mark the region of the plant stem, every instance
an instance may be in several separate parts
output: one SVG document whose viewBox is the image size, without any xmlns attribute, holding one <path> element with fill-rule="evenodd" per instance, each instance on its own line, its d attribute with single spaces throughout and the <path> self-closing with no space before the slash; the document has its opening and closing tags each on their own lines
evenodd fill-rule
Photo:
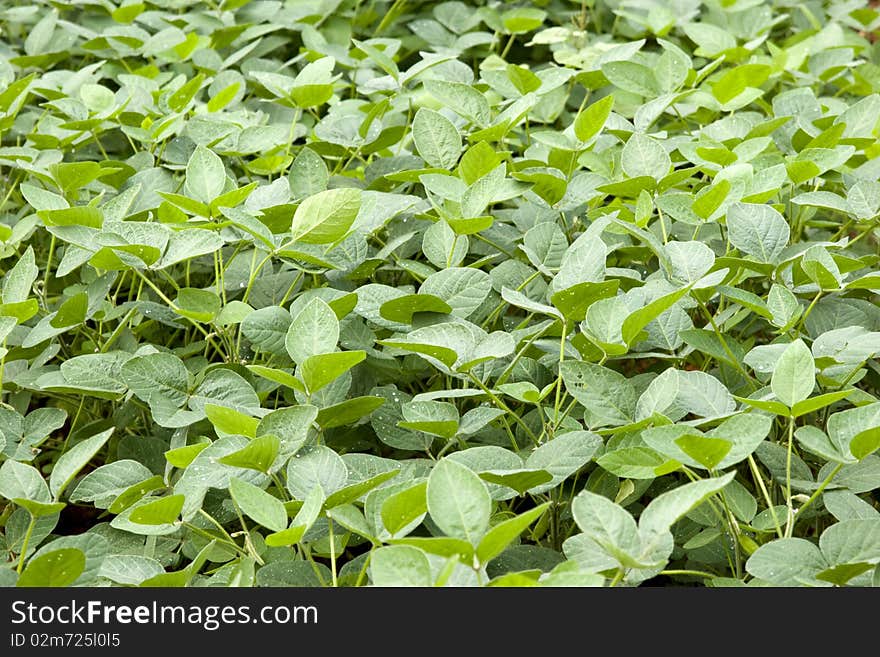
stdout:
<svg viewBox="0 0 880 657">
<path fill-rule="evenodd" d="M 515 40 L 516 34 L 511 34 L 500 55 L 501 59 L 505 59 Z"/>
<path fill-rule="evenodd" d="M 333 528 L 333 522 L 328 513 L 329 534 L 329 538 L 331 557 L 331 570 L 332 586 L 337 589 L 338 586 L 336 561 L 335 538 L 335 534 Z"/>
<path fill-rule="evenodd" d="M 561 333 L 559 353 L 559 372 L 557 377 L 555 394 L 554 411 L 554 434 L 558 427 L 559 419 L 559 414 L 561 398 L 562 378 L 562 365 L 564 361 L 565 354 L 566 334 L 567 325 L 563 324 L 563 328 Z"/>
<path fill-rule="evenodd" d="M 818 497 L 825 489 L 842 468 L 845 463 L 838 463 L 832 470 L 831 472 L 811 496 L 799 509 L 794 519 L 793 526 L 803 514 L 803 513 Z"/>
<path fill-rule="evenodd" d="M 794 418 L 790 416 L 788 423 L 787 457 L 786 460 L 786 480 L 785 493 L 787 512 L 787 516 L 784 537 L 792 537 L 794 522 L 794 515 L 791 491 L 791 469 L 793 446 L 794 424 Z"/>
<path fill-rule="evenodd" d="M 148 278 L 135 268 L 131 269 L 140 277 L 142 281 L 146 283 L 172 310 L 179 311 L 179 307 L 172 301 Z M 218 353 L 226 359 L 229 359 L 222 349 L 213 341 L 212 336 L 201 324 L 194 320 L 187 317 L 187 319 L 193 327 L 203 334 L 208 342 L 216 349 Z"/>
<path fill-rule="evenodd" d="M 470 379 L 487 394 L 496 406 L 510 415 L 523 429 L 529 437 L 533 440 L 535 445 L 539 444 L 538 438 L 527 424 L 487 387 L 471 372 L 467 372 Z"/>
<path fill-rule="evenodd" d="M 31 518 L 22 543 L 22 548 L 17 569 L 17 573 L 21 574 L 26 556 L 29 544 L 37 519 L 32 513 Z"/>
<path fill-rule="evenodd" d="M 718 575 L 698 570 L 678 569 L 672 569 L 670 570 L 663 570 L 658 574 L 667 576 L 686 575 L 708 578 L 714 578 Z"/>
<path fill-rule="evenodd" d="M 229 540 L 217 536 L 205 530 L 190 523 L 184 521 L 183 525 L 192 531 L 202 536 L 211 540 L 216 541 L 231 548 L 241 556 L 251 556 L 230 538 Z"/>
<path fill-rule="evenodd" d="M 739 541 L 740 528 L 738 523 L 727 502 L 723 488 L 719 493 L 722 505 L 724 509 L 728 526 L 731 532 L 731 538 L 734 546 L 735 568 L 735 573 L 737 578 L 742 577 L 742 558 Z M 712 472 L 713 476 L 716 474 Z"/>
<path fill-rule="evenodd" d="M 775 511 L 775 506 L 772 501 L 753 456 L 750 454 L 748 457 L 748 462 L 752 471 L 753 476 L 759 487 L 766 502 L 775 526 L 776 531 L 779 538 L 783 537 L 782 529 Z"/>
<path fill-rule="evenodd" d="M 56 238 L 54 234 L 52 234 L 49 250 L 47 257 L 44 273 L 42 290 L 44 299 L 48 297 L 48 283 L 56 242 Z"/>
</svg>

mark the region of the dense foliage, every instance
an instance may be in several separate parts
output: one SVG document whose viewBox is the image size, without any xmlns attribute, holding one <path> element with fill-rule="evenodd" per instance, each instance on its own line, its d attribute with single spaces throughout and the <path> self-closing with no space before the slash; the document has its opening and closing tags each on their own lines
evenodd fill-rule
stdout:
<svg viewBox="0 0 880 657">
<path fill-rule="evenodd" d="M 307 586 L 316 585 L 880 585 L 880 367 L 878 217 L 880 213 L 880 50 L 872 44 L 880 14 L 864 0 L 548 0 L 541 2 L 420 2 L 364 0 L 122 0 L 0 2 L 0 541 L 1 585 Z"/>
</svg>

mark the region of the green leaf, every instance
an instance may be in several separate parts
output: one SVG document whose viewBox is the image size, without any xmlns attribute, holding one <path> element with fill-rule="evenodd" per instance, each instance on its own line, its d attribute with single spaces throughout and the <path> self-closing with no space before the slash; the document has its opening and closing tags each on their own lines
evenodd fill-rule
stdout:
<svg viewBox="0 0 880 657">
<path fill-rule="evenodd" d="M 47 503 L 51 501 L 51 495 L 44 479 L 37 469 L 32 466 L 12 460 L 6 460 L 0 467 L 0 496 L 11 500 L 18 498 Z"/>
<path fill-rule="evenodd" d="M 229 483 L 229 491 L 232 498 L 244 514 L 259 524 L 276 532 L 286 529 L 287 525 L 287 514 L 282 501 L 258 487 L 241 479 L 231 477 Z"/>
<path fill-rule="evenodd" d="M 310 197 L 326 190 L 330 175 L 325 162 L 315 151 L 307 147 L 303 147 L 299 152 L 291 165 L 288 178 L 290 192 L 294 198 L 299 199 Z"/>
<path fill-rule="evenodd" d="M 641 514 L 639 521 L 639 529 L 657 534 L 667 532 L 675 522 L 710 496 L 720 491 L 733 480 L 735 473 L 731 472 L 722 476 L 691 482 L 677 487 L 659 495 L 650 502 Z"/>
<path fill-rule="evenodd" d="M 508 34 L 520 34 L 530 32 L 539 28 L 547 16 L 546 12 L 540 9 L 532 7 L 518 7 L 506 11 L 501 14 L 501 21 L 505 31 Z"/>
<path fill-rule="evenodd" d="M 624 320 L 621 327 L 621 334 L 625 343 L 630 346 L 636 341 L 642 329 L 668 309 L 680 299 L 689 293 L 691 286 L 685 286 L 669 294 L 664 295 L 652 301 L 642 308 L 628 315 Z"/>
<path fill-rule="evenodd" d="M 62 162 L 48 166 L 52 177 L 58 186 L 67 197 L 77 198 L 79 190 L 108 172 L 103 169 L 99 163 L 91 161 L 81 161 L 77 162 Z"/>
<path fill-rule="evenodd" d="M 335 78 L 331 75 L 337 61 L 332 57 L 324 57 L 305 65 L 295 78 L 294 84 L 290 91 L 290 97 L 297 106 L 304 108 L 316 107 L 327 102 L 333 96 L 333 87 L 332 83 Z"/>
<path fill-rule="evenodd" d="M 824 570 L 815 575 L 817 580 L 829 582 L 837 586 L 843 586 L 853 578 L 877 567 L 871 563 L 857 563 L 855 564 L 840 564 Z"/>
<path fill-rule="evenodd" d="M 226 182 L 226 172 L 222 161 L 219 156 L 206 147 L 198 145 L 187 162 L 184 186 L 187 194 L 197 200 L 207 204 L 222 193 Z"/>
<path fill-rule="evenodd" d="M 318 412 L 316 421 L 324 429 L 353 425 L 363 417 L 370 414 L 385 403 L 385 398 L 373 396 L 362 396 L 349 399 L 340 403 L 325 407 Z"/>
<path fill-rule="evenodd" d="M 852 389 L 843 390 L 826 393 L 795 403 L 791 409 L 791 415 L 796 418 L 828 406 L 845 398 L 852 393 Z"/>
<path fill-rule="evenodd" d="M 193 288 L 180 288 L 174 302 L 175 306 L 174 311 L 181 315 L 202 322 L 211 322 L 221 309 L 221 300 L 214 292 Z"/>
<path fill-rule="evenodd" d="M 161 563 L 154 559 L 146 556 L 125 554 L 127 555 L 114 555 L 115 558 L 106 560 L 101 564 L 99 572 L 101 577 L 124 586 L 139 585 L 148 580 L 166 574 Z"/>
<path fill-rule="evenodd" d="M 35 263 L 35 257 L 33 247 L 29 246 L 11 269 L 9 269 L 3 277 L 2 286 L 0 292 L 3 304 L 14 304 L 26 301 L 31 293 L 32 286 L 38 276 L 39 270 Z"/>
<path fill-rule="evenodd" d="M 452 307 L 441 298 L 427 293 L 421 293 L 397 297 L 385 302 L 380 307 L 379 312 L 384 319 L 405 324 L 411 324 L 416 313 L 437 313 L 448 314 L 452 312 Z"/>
<path fill-rule="evenodd" d="M 297 207 L 292 220 L 291 233 L 291 241 L 311 244 L 326 244 L 339 241 L 345 237 L 359 212 L 361 205 L 361 191 L 353 188 L 338 188 L 319 192 L 308 197 Z"/>
<path fill-rule="evenodd" d="M 444 557 L 455 557 L 463 563 L 472 563 L 474 556 L 474 547 L 465 540 L 447 537 L 409 537 L 388 540 L 393 545 L 408 545 L 416 547 L 428 553 Z"/>
<path fill-rule="evenodd" d="M 495 484 L 511 488 L 521 495 L 527 491 L 536 488 L 553 480 L 553 475 L 549 472 L 545 470 L 525 469 L 515 469 L 511 470 L 492 470 L 480 472 L 480 478 Z"/>
<path fill-rule="evenodd" d="M 777 399 L 790 408 L 808 398 L 811 394 L 815 385 L 815 364 L 811 351 L 801 339 L 797 339 L 789 344 L 775 365 L 771 380 L 771 388 Z"/>
<path fill-rule="evenodd" d="M 858 460 L 862 460 L 868 455 L 880 448 L 880 426 L 876 426 L 864 430 L 855 435 L 851 440 L 849 446 L 850 453 Z"/>
<path fill-rule="evenodd" d="M 492 504 L 490 495 L 486 486 L 475 473 L 468 468 L 448 459 L 441 459 L 432 469 L 428 479 L 426 494 L 428 510 L 432 519 L 448 537 L 460 539 L 468 542 L 475 547 L 488 529 Z"/>
<path fill-rule="evenodd" d="M 589 411 L 591 418 L 595 418 L 598 424 L 622 425 L 630 423 L 634 417 L 637 398 L 635 390 L 630 382 L 623 375 L 602 366 L 582 361 L 567 360 L 560 364 L 560 372 L 567 391 Z"/>
<path fill-rule="evenodd" d="M 18 323 L 23 323 L 35 316 L 39 310 L 39 302 L 35 299 L 30 299 L 20 302 L 8 304 L 0 304 L 0 317 L 11 317 L 16 319 Z"/>
<path fill-rule="evenodd" d="M 416 113 L 413 123 L 412 133 L 415 146 L 419 154 L 429 166 L 441 169 L 452 170 L 457 163 L 461 149 L 461 138 L 453 123 L 438 112 L 425 108 L 420 108 Z"/>
<path fill-rule="evenodd" d="M 372 490 L 398 475 L 399 470 L 390 470 L 358 482 L 346 486 L 334 492 L 327 497 L 324 505 L 326 509 L 330 509 L 342 505 L 351 503 L 359 499 Z"/>
<path fill-rule="evenodd" d="M 211 442 L 203 442 L 174 449 L 164 452 L 165 458 L 170 465 L 184 470 L 196 457 L 201 451 L 210 446 Z"/>
<path fill-rule="evenodd" d="M 652 70 L 647 66 L 636 62 L 623 60 L 621 61 L 609 61 L 602 64 L 601 69 L 605 77 L 613 84 L 623 90 L 651 99 L 659 95 L 659 86 Z"/>
<path fill-rule="evenodd" d="M 845 457 L 856 452 L 865 453 L 870 450 L 876 438 L 875 428 L 880 425 L 880 403 L 875 402 L 866 405 L 841 411 L 833 414 L 828 418 L 827 427 L 828 433 L 835 452 Z M 854 440 L 856 443 L 855 452 L 852 446 Z M 867 456 L 861 456 L 860 460 L 867 458 Z"/>
<path fill-rule="evenodd" d="M 88 307 L 88 294 L 83 291 L 67 299 L 59 308 L 56 314 L 50 321 L 50 325 L 56 328 L 64 328 L 80 324 L 85 320 Z"/>
<path fill-rule="evenodd" d="M 868 563 L 874 565 L 880 562 L 880 518 L 858 518 L 839 522 L 828 527 L 822 534 L 819 541 L 820 550 L 829 564 L 833 565 Z"/>
<path fill-rule="evenodd" d="M 625 145 L 621 153 L 621 166 L 625 174 L 630 178 L 638 178 L 644 176 L 659 180 L 667 175 L 672 165 L 670 157 L 664 148 L 656 140 L 641 133 L 633 133 Z"/>
<path fill-rule="evenodd" d="M 614 104 L 614 99 L 613 95 L 608 95 L 590 105 L 578 114 L 574 122 L 574 130 L 575 134 L 580 141 L 584 143 L 588 142 L 600 132 L 604 126 L 610 114 Z"/>
<path fill-rule="evenodd" d="M 304 393 L 306 392 L 304 384 L 291 374 L 282 370 L 256 365 L 248 365 L 247 369 L 255 374 L 268 380 Z"/>
<path fill-rule="evenodd" d="M 599 453 L 603 446 L 602 439 L 597 435 L 587 431 L 577 430 L 558 434 L 551 440 L 544 443 L 528 455 L 525 464 L 527 468 L 548 471 L 554 477 L 550 482 L 533 487 L 528 491 L 534 494 L 539 494 L 555 487 L 582 468 Z"/>
<path fill-rule="evenodd" d="M 825 584 L 815 577 L 830 566 L 816 545 L 806 539 L 793 537 L 773 540 L 760 546 L 750 557 L 746 563 L 746 570 L 753 576 L 767 581 L 777 586 L 802 586 L 807 585 L 820 586 Z"/>
<path fill-rule="evenodd" d="M 809 425 L 798 428 L 795 432 L 795 436 L 803 449 L 811 453 L 819 456 L 829 461 L 841 463 L 852 462 L 853 460 L 850 456 L 842 451 L 841 446 L 834 443 L 822 430 L 814 426 Z"/>
<path fill-rule="evenodd" d="M 87 465 L 108 440 L 113 433 L 114 429 L 110 428 L 75 445 L 57 459 L 49 480 L 49 488 L 57 501 L 60 497 L 61 493 L 71 482 L 80 470 Z"/>
<path fill-rule="evenodd" d="M 386 587 L 390 586 L 427 587 L 433 585 L 430 563 L 425 553 L 421 550 L 415 547 L 404 545 L 389 545 L 377 549 L 372 552 L 370 558 L 370 575 L 374 586 Z"/>
<path fill-rule="evenodd" d="M 786 416 L 792 412 L 786 405 L 774 400 L 763 400 L 738 397 L 733 397 L 738 401 L 752 407 L 767 411 L 777 415 Z"/>
<path fill-rule="evenodd" d="M 699 46 L 693 53 L 699 56 L 713 58 L 726 51 L 735 48 L 737 44 L 736 38 L 731 32 L 707 21 L 689 22 L 683 24 L 682 28 L 688 38 Z"/>
<path fill-rule="evenodd" d="M 344 351 L 310 356 L 301 364 L 301 375 L 309 392 L 313 394 L 333 381 L 366 358 L 366 351 Z"/>
<path fill-rule="evenodd" d="M 270 306 L 263 308 L 257 309 L 243 320 L 241 326 L 241 332 L 256 348 L 275 355 L 286 355 L 285 341 L 292 319 L 289 312 L 277 306 Z"/>
<path fill-rule="evenodd" d="M 772 426 L 772 420 L 764 415 L 752 413 L 742 413 L 729 418 L 707 433 L 706 437 L 725 440 L 733 444 L 731 449 L 718 465 L 721 470 L 741 462 L 754 452 L 769 434 Z"/>
<path fill-rule="evenodd" d="M 184 495 L 179 494 L 159 498 L 155 500 L 140 505 L 133 509 L 129 517 L 131 522 L 150 525 L 158 525 L 175 523 L 179 518 L 185 499 Z"/>
<path fill-rule="evenodd" d="M 18 579 L 16 586 L 21 587 L 57 587 L 61 588 L 70 586 L 84 571 L 86 563 L 86 556 L 82 550 L 74 548 L 60 548 L 43 554 L 30 560 Z"/>
<path fill-rule="evenodd" d="M 478 141 L 469 148 L 461 158 L 457 169 L 458 174 L 467 185 L 471 185 L 491 171 L 495 169 L 501 164 L 501 160 L 497 152 L 485 141 Z"/>
<path fill-rule="evenodd" d="M 538 90 L 542 84 L 540 78 L 526 67 L 508 64 L 505 70 L 507 77 L 520 94 L 524 95 Z"/>
<path fill-rule="evenodd" d="M 329 495 L 342 488 L 346 485 L 348 478 L 348 470 L 342 458 L 330 448 L 322 445 L 315 445 L 301 450 L 287 462 L 286 481 L 288 490 L 295 499 L 305 499 L 315 486 L 319 486 L 325 495 Z"/>
<path fill-rule="evenodd" d="M 385 47 L 380 48 L 365 42 L 353 39 L 353 43 L 373 61 L 377 63 L 381 69 L 390 75 L 394 80 L 398 80 L 399 76 L 399 71 L 397 66 L 393 59 L 390 55 L 385 53 Z"/>
<path fill-rule="evenodd" d="M 728 196 L 731 189 L 731 184 L 729 180 L 723 180 L 714 183 L 698 196 L 693 203 L 693 211 L 703 219 L 709 219 L 721 205 Z"/>
<path fill-rule="evenodd" d="M 205 74 L 199 73 L 181 86 L 173 93 L 169 96 L 167 101 L 170 108 L 176 112 L 181 112 L 195 96 L 201 88 L 205 80 Z M 110 103 L 104 103 L 108 106 L 113 103 L 111 99 Z M 82 88 L 80 93 L 83 93 Z"/>
<path fill-rule="evenodd" d="M 695 284 L 712 269 L 715 259 L 715 254 L 710 248 L 701 242 L 693 241 L 684 242 L 670 241 L 665 246 L 664 250 L 669 260 L 670 270 L 670 276 L 673 282 L 699 287 Z"/>
<path fill-rule="evenodd" d="M 14 498 L 10 501 L 28 511 L 33 518 L 38 518 L 46 516 L 51 516 L 56 514 L 67 506 L 66 503 L 61 502 L 53 503 L 38 502 L 33 500 L 18 498 Z"/>
<path fill-rule="evenodd" d="M 271 547 L 278 547 L 292 545 L 299 543 L 308 529 L 312 526 L 319 516 L 325 499 L 324 491 L 317 484 L 307 495 L 289 528 L 275 532 L 266 536 L 266 544 Z"/>
<path fill-rule="evenodd" d="M 255 470 L 268 473 L 281 449 L 281 441 L 278 436 L 271 434 L 265 434 L 251 440 L 242 448 L 218 459 L 218 462 L 231 466 Z"/>
<path fill-rule="evenodd" d="M 293 454 L 307 442 L 319 410 L 315 406 L 304 404 L 296 406 L 280 408 L 265 415 L 260 422 L 257 431 L 257 436 L 261 437 L 265 435 L 277 435 L 281 441 L 281 450 L 282 458 Z"/>
<path fill-rule="evenodd" d="M 611 297 L 617 292 L 619 281 L 615 280 L 610 280 L 597 283 L 593 282 L 582 282 L 556 292 L 551 297 L 551 303 L 564 315 L 567 320 L 579 322 L 584 320 L 589 307 L 598 300 Z"/>
<path fill-rule="evenodd" d="M 305 362 L 309 357 L 329 353 L 334 351 L 340 335 L 339 322 L 330 306 L 318 297 L 310 301 L 297 315 L 290 324 L 285 337 L 285 345 L 287 352 L 294 361 L 301 364 Z"/>
<path fill-rule="evenodd" d="M 753 257 L 764 263 L 776 263 L 790 238 L 790 230 L 788 224 L 782 215 L 772 207 L 768 205 L 737 202 L 730 206 L 727 212 L 728 239 L 731 245 L 743 253 Z"/>
<path fill-rule="evenodd" d="M 770 66 L 763 64 L 745 64 L 730 68 L 712 87 L 712 93 L 719 102 L 726 103 L 734 99 L 750 87 L 760 87 L 768 78 L 773 70 Z"/>
<path fill-rule="evenodd" d="M 425 231 L 422 242 L 422 251 L 430 263 L 439 268 L 443 268 L 460 265 L 467 254 L 470 242 L 466 236 L 458 235 L 449 220 L 439 220 Z M 405 295 L 413 298 L 418 295 Z M 451 223 L 459 223 L 456 219 Z"/>
<path fill-rule="evenodd" d="M 719 438 L 714 438 L 692 434 L 686 434 L 674 440 L 676 444 L 689 456 L 709 470 L 715 469 L 730 451 L 733 446 L 731 441 Z"/>
<path fill-rule="evenodd" d="M 491 288 L 491 277 L 481 270 L 467 267 L 451 267 L 432 274 L 424 280 L 419 291 L 420 294 L 428 294 L 439 298 L 445 302 L 451 309 L 452 314 L 466 318 L 476 311 L 489 295 Z"/>
<path fill-rule="evenodd" d="M 209 420 L 218 432 L 218 434 L 237 434 L 252 438 L 256 437 L 256 431 L 260 421 L 234 409 L 209 403 L 205 405 L 205 412 Z"/>
<path fill-rule="evenodd" d="M 419 431 L 449 439 L 455 436 L 459 428 L 459 414 L 453 403 L 428 400 L 426 401 L 412 401 L 405 403 L 402 407 L 402 413 L 405 421 L 399 422 L 398 426 Z"/>
<path fill-rule="evenodd" d="M 131 485 L 118 495 L 107 508 L 110 513 L 119 514 L 123 512 L 141 499 L 150 492 L 165 487 L 165 482 L 160 475 L 155 475 Z"/>
<path fill-rule="evenodd" d="M 491 528 L 481 540 L 476 551 L 477 559 L 484 565 L 503 552 L 506 547 L 522 534 L 525 529 L 542 515 L 550 505 L 550 502 L 546 502 L 519 515 L 501 522 Z"/>
<path fill-rule="evenodd" d="M 671 461 L 655 450 L 645 447 L 628 447 L 605 452 L 597 459 L 597 463 L 604 469 L 618 476 L 633 479 L 655 479 L 658 475 L 669 467 L 673 471 L 682 465 L 676 461 Z"/>
<path fill-rule="evenodd" d="M 137 397 L 148 403 L 153 413 L 171 415 L 186 403 L 189 395 L 189 374 L 181 360 L 172 354 L 162 353 L 156 353 L 132 358 L 123 365 L 120 371 L 122 380 Z"/>
<path fill-rule="evenodd" d="M 201 383 L 199 383 L 189 396 L 187 404 L 198 420 L 204 417 L 204 409 L 207 404 L 223 405 L 240 411 L 245 414 L 255 414 L 260 406 L 259 398 L 246 379 L 230 368 L 215 368 L 208 371 Z"/>
<path fill-rule="evenodd" d="M 458 82 L 446 81 L 438 79 L 425 79 L 423 84 L 426 91 L 433 96 L 445 106 L 451 109 L 479 127 L 485 127 L 489 124 L 491 117 L 489 102 L 483 94 L 470 85 Z"/>
<path fill-rule="evenodd" d="M 573 498 L 571 508 L 575 521 L 584 534 L 620 565 L 627 568 L 639 568 L 643 566 L 638 557 L 641 550 L 641 543 L 636 522 L 630 513 L 604 496 L 583 490 Z"/>
<path fill-rule="evenodd" d="M 95 507 L 105 509 L 121 494 L 131 486 L 135 485 L 151 477 L 151 471 L 143 465 L 132 459 L 122 459 L 101 466 L 93 470 L 81 479 L 70 495 L 70 502 L 92 502 Z"/>
<path fill-rule="evenodd" d="M 399 532 L 424 516 L 428 510 L 426 493 L 427 489 L 427 481 L 421 481 L 386 498 L 381 507 L 381 517 L 382 523 L 392 537 Z"/>
</svg>

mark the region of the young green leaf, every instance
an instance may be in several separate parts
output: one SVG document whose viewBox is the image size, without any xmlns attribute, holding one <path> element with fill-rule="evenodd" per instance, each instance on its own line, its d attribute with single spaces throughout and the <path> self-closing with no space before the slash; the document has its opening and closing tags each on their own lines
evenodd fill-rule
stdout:
<svg viewBox="0 0 880 657">
<path fill-rule="evenodd" d="M 583 143 L 587 143 L 601 131 L 605 124 L 609 116 L 614 104 L 614 99 L 613 95 L 608 95 L 590 105 L 578 114 L 574 122 L 574 129 L 576 137 Z"/>
<path fill-rule="evenodd" d="M 61 548 L 43 554 L 30 560 L 18 579 L 16 586 L 21 587 L 56 587 L 60 588 L 70 586 L 80 575 L 84 571 L 86 563 L 86 556 L 82 550 L 74 548 Z"/>
<path fill-rule="evenodd" d="M 219 156 L 209 149 L 201 145 L 196 147 L 188 161 L 186 168 L 185 187 L 187 194 L 203 203 L 210 203 L 213 199 L 221 194 L 226 184 L 226 175 L 223 163 Z"/>
<path fill-rule="evenodd" d="M 309 244 L 326 244 L 339 241 L 345 237 L 358 214 L 361 204 L 361 190 L 349 188 L 341 188 L 322 191 L 307 197 L 297 208 L 292 219 L 291 232 L 291 241 Z"/>
<path fill-rule="evenodd" d="M 229 491 L 232 498 L 244 514 L 256 522 L 276 532 L 286 529 L 287 525 L 287 514 L 283 504 L 280 500 L 257 486 L 240 479 L 232 477 L 229 482 Z"/>
<path fill-rule="evenodd" d="M 800 338 L 789 344 L 775 365 L 771 380 L 771 388 L 777 399 L 790 408 L 808 398 L 811 394 L 815 385 L 815 363 L 810 350 Z"/>
<path fill-rule="evenodd" d="M 476 547 L 488 529 L 491 510 L 491 498 L 485 485 L 476 474 L 466 467 L 448 459 L 442 459 L 434 466 L 428 479 L 426 494 L 427 507 L 432 519 L 447 536 L 463 540 Z"/>
<path fill-rule="evenodd" d="M 422 108 L 417 111 L 414 119 L 412 133 L 416 148 L 420 156 L 432 167 L 449 170 L 453 169 L 458 160 L 461 149 L 461 138 L 453 123 L 441 114 L 433 110 Z"/>
<path fill-rule="evenodd" d="M 183 507 L 185 497 L 182 495 L 165 496 L 138 506 L 132 510 L 129 516 L 131 522 L 150 525 L 160 525 L 173 523 L 177 521 Z"/>
</svg>

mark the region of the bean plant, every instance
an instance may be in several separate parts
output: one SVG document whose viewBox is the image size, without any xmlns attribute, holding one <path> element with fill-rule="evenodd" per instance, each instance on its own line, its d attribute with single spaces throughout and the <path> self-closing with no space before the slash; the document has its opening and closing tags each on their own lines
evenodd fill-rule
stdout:
<svg viewBox="0 0 880 657">
<path fill-rule="evenodd" d="M 880 305 L 880 45 L 880 10 L 865 0 L 427 0 L 39 0 L 0 7 L 0 586 L 880 586 Z"/>
</svg>

